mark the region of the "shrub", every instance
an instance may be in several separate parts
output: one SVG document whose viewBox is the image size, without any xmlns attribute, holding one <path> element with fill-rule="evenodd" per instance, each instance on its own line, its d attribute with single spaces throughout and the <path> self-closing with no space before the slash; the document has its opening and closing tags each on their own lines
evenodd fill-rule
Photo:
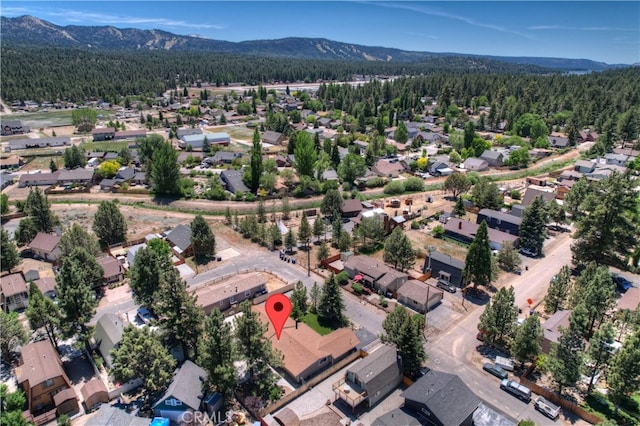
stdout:
<svg viewBox="0 0 640 426">
<path fill-rule="evenodd" d="M 420 224 L 419 221 L 412 221 L 411 225 L 411 229 L 416 230 L 420 228 Z"/>
<path fill-rule="evenodd" d="M 416 192 L 424 191 L 424 182 L 422 179 L 415 177 L 411 177 L 404 182 L 404 187 L 405 191 L 409 191 Z"/>
<path fill-rule="evenodd" d="M 372 188 L 381 187 L 385 185 L 385 180 L 381 177 L 377 177 L 367 180 L 365 183 L 365 187 L 370 188 Z"/>
<path fill-rule="evenodd" d="M 519 191 L 517 190 L 513 190 L 511 191 L 510 192 L 510 197 L 515 200 L 519 200 L 521 199 L 521 195 Z"/>
<path fill-rule="evenodd" d="M 363 290 L 363 286 L 361 284 L 357 283 L 353 283 L 351 287 L 352 287 L 353 291 L 357 294 L 362 294 Z"/>
<path fill-rule="evenodd" d="M 348 283 L 349 281 L 349 277 L 346 271 L 342 271 L 335 276 L 335 278 L 339 285 L 344 285 Z"/>
<path fill-rule="evenodd" d="M 439 238 L 441 238 L 444 234 L 445 231 L 443 226 L 442 225 L 438 225 L 432 230 L 434 237 Z"/>
<path fill-rule="evenodd" d="M 398 195 L 404 193 L 405 189 L 404 185 L 402 181 L 390 181 L 384 188 L 384 194 L 391 195 Z"/>
</svg>

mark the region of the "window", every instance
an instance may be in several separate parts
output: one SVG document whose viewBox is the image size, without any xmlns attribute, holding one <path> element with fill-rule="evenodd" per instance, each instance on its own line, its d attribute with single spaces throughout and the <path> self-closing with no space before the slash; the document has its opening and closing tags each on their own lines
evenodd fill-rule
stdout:
<svg viewBox="0 0 640 426">
<path fill-rule="evenodd" d="M 319 360 L 319 365 L 321 365 L 327 362 L 328 358 L 329 357 L 324 357 Z"/>
<path fill-rule="evenodd" d="M 229 302 L 230 300 L 230 304 L 234 304 L 236 301 L 234 296 L 230 297 Z"/>
<path fill-rule="evenodd" d="M 182 406 L 182 401 L 178 400 L 174 398 L 170 398 L 172 399 L 167 399 L 165 402 L 166 405 L 175 407 L 176 406 Z"/>
<path fill-rule="evenodd" d="M 42 387 L 45 388 L 47 388 L 53 386 L 54 382 L 54 379 L 49 379 L 42 383 Z"/>
<path fill-rule="evenodd" d="M 251 291 L 245 291 L 244 296 L 248 298 L 249 297 L 251 297 Z"/>
</svg>

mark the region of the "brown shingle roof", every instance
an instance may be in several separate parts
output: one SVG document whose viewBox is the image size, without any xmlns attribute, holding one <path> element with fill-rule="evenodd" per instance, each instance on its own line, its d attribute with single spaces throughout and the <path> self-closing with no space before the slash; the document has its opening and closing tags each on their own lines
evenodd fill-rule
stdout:
<svg viewBox="0 0 640 426">
<path fill-rule="evenodd" d="M 117 259 L 111 256 L 104 256 L 97 259 L 98 264 L 103 267 L 104 272 L 102 277 L 107 278 L 114 276 L 118 274 L 122 271 L 120 263 Z"/>
<path fill-rule="evenodd" d="M 28 288 L 26 283 L 21 273 L 14 273 L 16 274 L 5 275 L 0 278 L 0 289 L 2 293 L 5 297 L 8 297 L 22 293 L 28 293 Z"/>
<path fill-rule="evenodd" d="M 58 244 L 60 240 L 60 236 L 53 234 L 49 234 L 41 232 L 38 232 L 35 238 L 29 243 L 28 247 L 32 249 L 39 250 L 46 252 L 53 252 Z"/>
<path fill-rule="evenodd" d="M 49 340 L 44 340 L 28 344 L 22 347 L 22 356 L 23 364 L 16 369 L 17 382 L 20 384 L 28 380 L 30 388 L 47 380 L 62 376 L 68 384 L 69 382 L 63 369 L 61 361 Z"/>
<path fill-rule="evenodd" d="M 36 280 L 34 281 L 37 286 L 41 292 L 41 293 L 45 294 L 52 291 L 56 291 L 55 290 L 56 283 L 55 278 L 49 277 L 43 277 Z"/>
<path fill-rule="evenodd" d="M 629 310 L 633 312 L 637 311 L 640 303 L 640 288 L 636 287 L 630 287 L 618 301 L 617 306 L 618 309 L 625 309 Z"/>
</svg>

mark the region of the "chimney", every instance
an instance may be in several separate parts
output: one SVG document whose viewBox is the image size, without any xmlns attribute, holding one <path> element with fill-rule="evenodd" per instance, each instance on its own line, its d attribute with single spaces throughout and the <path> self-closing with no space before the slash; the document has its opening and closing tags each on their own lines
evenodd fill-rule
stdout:
<svg viewBox="0 0 640 426">
<path fill-rule="evenodd" d="M 459 231 L 462 227 L 462 221 L 459 221 L 458 226 Z"/>
</svg>

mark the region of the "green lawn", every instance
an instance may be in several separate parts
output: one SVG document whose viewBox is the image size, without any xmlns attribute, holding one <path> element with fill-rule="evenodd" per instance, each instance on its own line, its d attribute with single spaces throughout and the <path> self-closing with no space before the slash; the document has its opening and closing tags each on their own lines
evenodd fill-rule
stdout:
<svg viewBox="0 0 640 426">
<path fill-rule="evenodd" d="M 614 404 L 607 400 L 604 395 L 590 394 L 585 400 L 584 407 L 589 411 L 599 415 L 603 418 L 613 420 L 618 424 L 635 425 L 640 425 L 640 417 L 637 411 L 631 412 L 628 407 L 620 407 L 616 411 Z M 633 399 L 636 400 L 635 396 Z"/>
<path fill-rule="evenodd" d="M 86 152 L 119 152 L 123 148 L 127 148 L 130 142 L 124 141 L 108 141 L 106 142 L 86 142 L 80 145 Z"/>
<path fill-rule="evenodd" d="M 315 331 L 322 336 L 326 335 L 335 330 L 331 328 L 324 326 L 319 323 L 317 314 L 314 314 L 309 312 L 302 318 L 302 322 L 303 322 Z"/>
</svg>

